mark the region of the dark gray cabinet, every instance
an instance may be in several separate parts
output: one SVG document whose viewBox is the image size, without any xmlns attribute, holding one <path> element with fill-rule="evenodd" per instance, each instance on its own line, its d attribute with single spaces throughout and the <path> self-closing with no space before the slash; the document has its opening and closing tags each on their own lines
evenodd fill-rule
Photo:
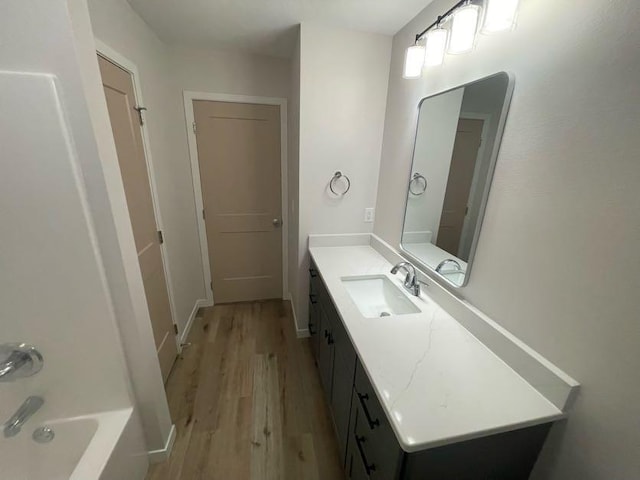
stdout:
<svg viewBox="0 0 640 480">
<path fill-rule="evenodd" d="M 319 370 L 322 383 L 327 399 L 330 403 L 332 397 L 333 383 L 334 357 L 334 343 L 332 333 L 332 327 L 333 323 L 330 317 L 327 316 L 322 308 L 320 308 L 320 329 L 318 353 L 316 359 L 317 365 Z"/>
<path fill-rule="evenodd" d="M 335 429 L 342 458 L 344 458 L 348 441 L 348 432 L 351 407 L 351 402 L 356 362 L 356 353 L 340 318 L 333 304 L 326 288 L 320 279 L 317 271 L 312 263 L 310 270 L 311 283 L 310 288 L 310 302 L 314 312 L 310 311 L 310 320 L 315 327 L 311 333 L 311 341 L 321 379 L 327 400 L 330 405 Z"/>
<path fill-rule="evenodd" d="M 397 441 L 392 427 L 363 367 L 360 363 L 348 333 L 313 262 L 310 269 L 309 325 L 311 343 L 327 400 L 330 406 L 337 438 L 347 477 L 352 480 L 524 480 L 528 478 L 551 425 L 544 424 L 411 453 L 404 452 Z"/>
</svg>

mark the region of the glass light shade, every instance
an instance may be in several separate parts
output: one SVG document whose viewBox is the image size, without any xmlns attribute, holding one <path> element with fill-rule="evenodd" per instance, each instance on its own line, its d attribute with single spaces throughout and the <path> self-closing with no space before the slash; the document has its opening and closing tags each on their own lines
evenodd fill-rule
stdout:
<svg viewBox="0 0 640 480">
<path fill-rule="evenodd" d="M 424 62 L 425 66 L 437 66 L 443 63 L 448 35 L 448 30 L 441 28 L 437 28 L 426 33 L 426 37 L 425 54 L 425 58 Z"/>
<path fill-rule="evenodd" d="M 453 17 L 449 39 L 448 53 L 453 54 L 465 53 L 473 49 L 479 20 L 480 8 L 475 5 L 467 5 L 460 8 L 453 13 Z"/>
<path fill-rule="evenodd" d="M 420 45 L 413 45 L 407 49 L 405 59 L 403 77 L 407 79 L 413 79 L 418 78 L 421 76 L 424 63 L 425 53 L 425 48 Z"/>
<path fill-rule="evenodd" d="M 517 15 L 519 0 L 488 0 L 485 9 L 485 16 L 482 28 L 482 33 L 493 33 L 511 29 L 514 27 Z"/>
</svg>

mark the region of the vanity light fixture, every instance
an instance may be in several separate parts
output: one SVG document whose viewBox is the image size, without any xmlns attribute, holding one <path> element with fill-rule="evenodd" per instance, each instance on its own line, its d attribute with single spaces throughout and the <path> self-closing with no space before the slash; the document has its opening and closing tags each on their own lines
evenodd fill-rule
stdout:
<svg viewBox="0 0 640 480">
<path fill-rule="evenodd" d="M 480 13 L 480 7 L 472 4 L 468 4 L 454 11 L 451 26 L 451 33 L 449 38 L 448 53 L 453 54 L 458 54 L 465 53 L 473 49 L 475 41 Z"/>
<path fill-rule="evenodd" d="M 405 60 L 403 77 L 407 79 L 413 79 L 418 78 L 421 76 L 425 58 L 425 49 L 423 46 L 416 44 L 409 47 L 406 52 Z"/>
<path fill-rule="evenodd" d="M 482 33 L 494 33 L 512 29 L 515 25 L 517 14 L 519 0 L 487 0 L 485 8 L 485 15 L 482 28 Z"/>
<path fill-rule="evenodd" d="M 437 66 L 442 64 L 445 56 L 448 36 L 448 29 L 438 27 L 427 32 L 425 36 L 426 37 L 425 52 L 425 66 Z"/>
<path fill-rule="evenodd" d="M 436 21 L 415 36 L 415 43 L 406 50 L 403 78 L 414 79 L 421 77 L 424 66 L 437 66 L 443 63 L 445 53 L 454 54 L 466 53 L 473 49 L 475 43 L 482 10 L 479 4 L 483 5 L 486 11 L 482 28 L 482 33 L 492 33 L 514 28 L 519 0 L 460 0 L 446 12 L 438 17 Z M 425 39 L 424 47 L 420 42 Z"/>
</svg>

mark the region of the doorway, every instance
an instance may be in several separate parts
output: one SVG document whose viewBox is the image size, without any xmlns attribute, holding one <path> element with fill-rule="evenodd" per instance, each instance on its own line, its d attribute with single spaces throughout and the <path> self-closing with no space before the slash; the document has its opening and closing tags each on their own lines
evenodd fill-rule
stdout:
<svg viewBox="0 0 640 480">
<path fill-rule="evenodd" d="M 141 272 L 159 361 L 163 378 L 166 382 L 177 355 L 177 346 L 175 336 L 177 332 L 173 321 L 162 252 L 163 236 L 157 225 L 149 174 L 142 136 L 143 113 L 136 101 L 134 82 L 131 72 L 99 54 L 98 61 L 119 164 Z"/>
<path fill-rule="evenodd" d="M 278 99 L 201 94 L 185 92 L 185 109 L 191 129 L 189 141 L 197 207 L 202 211 L 199 223 L 205 275 L 210 282 L 212 299 L 215 304 L 284 298 L 286 290 L 286 244 L 287 232 L 286 189 L 286 99 Z"/>
<path fill-rule="evenodd" d="M 481 119 L 460 118 L 458 123 L 443 205 L 436 244 L 439 247 L 448 252 L 456 252 L 459 258 L 469 258 L 459 252 L 466 217 L 469 211 L 469 202 L 470 194 L 482 141 L 482 136 L 485 122 Z"/>
</svg>

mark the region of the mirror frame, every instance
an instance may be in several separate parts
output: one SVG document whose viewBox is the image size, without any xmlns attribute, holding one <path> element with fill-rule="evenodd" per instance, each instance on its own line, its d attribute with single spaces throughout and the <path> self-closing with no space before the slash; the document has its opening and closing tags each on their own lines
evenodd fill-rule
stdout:
<svg viewBox="0 0 640 480">
<path fill-rule="evenodd" d="M 460 289 L 466 286 L 469 281 L 487 205 L 500 148 L 511 101 L 515 85 L 515 76 L 509 71 L 500 71 L 495 73 L 448 89 L 437 92 L 421 99 L 417 106 L 418 112 L 412 152 L 411 166 L 407 178 L 404 214 L 399 248 L 401 255 L 424 271 L 429 272 L 434 279 L 443 281 L 447 286 Z M 425 101 L 432 98 L 503 74 L 507 75 L 507 86 L 496 133 L 496 140 L 493 144 L 487 174 L 490 181 L 482 196 L 478 212 L 478 220 L 475 226 L 467 266 L 462 284 L 458 285 L 436 271 L 404 248 L 402 240 L 404 233 L 409 197 L 408 189 L 414 164 L 420 114 L 420 109 Z M 457 258 L 452 254 L 452 258 Z"/>
</svg>

